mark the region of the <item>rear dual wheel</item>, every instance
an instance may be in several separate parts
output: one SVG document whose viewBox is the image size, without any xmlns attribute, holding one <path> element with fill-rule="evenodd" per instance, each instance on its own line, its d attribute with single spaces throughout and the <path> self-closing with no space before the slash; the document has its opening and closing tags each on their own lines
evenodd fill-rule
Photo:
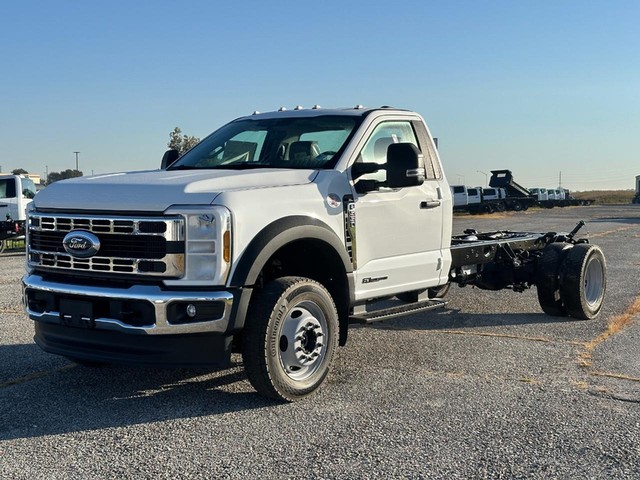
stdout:
<svg viewBox="0 0 640 480">
<path fill-rule="evenodd" d="M 561 293 L 567 313 L 572 317 L 578 319 L 591 319 L 597 316 L 602 307 L 606 288 L 606 263 L 605 258 L 600 248 L 594 245 L 584 244 L 576 244 L 568 253 L 562 265 L 560 280 Z"/>
<path fill-rule="evenodd" d="M 567 252 L 572 246 L 566 243 L 552 243 L 545 248 L 539 261 L 536 276 L 537 294 L 540 306 L 545 313 L 552 316 L 566 316 L 567 313 L 562 300 L 560 290 L 560 270 Z"/>
<path fill-rule="evenodd" d="M 565 243 L 554 243 L 546 247 L 539 262 L 536 277 L 537 292 L 540 305 L 545 313 L 555 316 L 570 316 L 577 319 L 591 319 L 596 317 L 602 308 L 606 287 L 606 261 L 600 248 L 594 245 L 586 244 L 577 244 L 573 246 Z"/>
</svg>

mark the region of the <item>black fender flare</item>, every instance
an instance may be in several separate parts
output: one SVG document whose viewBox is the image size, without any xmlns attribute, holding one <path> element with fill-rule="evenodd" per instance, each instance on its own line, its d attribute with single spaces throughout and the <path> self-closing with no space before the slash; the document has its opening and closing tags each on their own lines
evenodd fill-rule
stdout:
<svg viewBox="0 0 640 480">
<path fill-rule="evenodd" d="M 276 220 L 262 229 L 251 241 L 242 255 L 231 279 L 230 287 L 238 287 L 253 286 L 257 280 L 259 274 L 267 262 L 277 250 L 291 242 L 303 239 L 312 239 L 321 241 L 331 246 L 341 259 L 346 273 L 353 273 L 353 266 L 347 253 L 345 245 L 329 226 L 317 219 L 305 216 L 290 216 Z"/>
<path fill-rule="evenodd" d="M 335 251 L 341 260 L 346 274 L 349 287 L 349 302 L 351 302 L 354 289 L 353 266 L 348 254 L 344 243 L 329 226 L 316 218 L 305 216 L 289 216 L 277 220 L 263 228 L 251 241 L 241 256 L 232 276 L 229 287 L 236 292 L 231 318 L 230 330 L 237 331 L 243 327 L 251 296 L 259 275 L 268 261 L 279 249 L 292 242 L 307 239 L 317 240 L 326 244 Z"/>
</svg>

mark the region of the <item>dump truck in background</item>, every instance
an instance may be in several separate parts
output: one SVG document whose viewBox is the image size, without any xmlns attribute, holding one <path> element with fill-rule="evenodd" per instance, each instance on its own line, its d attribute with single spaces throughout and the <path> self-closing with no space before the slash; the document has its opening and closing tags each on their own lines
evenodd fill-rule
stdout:
<svg viewBox="0 0 640 480">
<path fill-rule="evenodd" d="M 503 201 L 506 210 L 520 211 L 525 210 L 536 204 L 536 199 L 530 194 L 529 190 L 515 182 L 511 170 L 491 170 L 492 175 L 488 186 L 498 189 L 504 189 L 506 196 Z"/>
</svg>

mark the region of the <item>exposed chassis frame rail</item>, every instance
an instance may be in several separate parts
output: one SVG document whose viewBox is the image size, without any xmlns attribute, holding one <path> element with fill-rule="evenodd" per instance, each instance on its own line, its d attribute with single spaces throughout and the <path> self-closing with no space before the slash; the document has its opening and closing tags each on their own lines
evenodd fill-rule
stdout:
<svg viewBox="0 0 640 480">
<path fill-rule="evenodd" d="M 537 263 L 547 245 L 558 242 L 570 244 L 588 243 L 587 239 L 574 240 L 574 236 L 584 225 L 584 221 L 580 221 L 570 233 L 549 232 L 545 233 L 499 231 L 479 233 L 474 230 L 466 230 L 463 235 L 453 236 L 451 245 L 452 265 L 450 272 L 450 281 L 463 286 L 471 284 L 484 289 L 495 290 L 510 288 L 516 291 L 523 291 L 537 283 Z"/>
</svg>

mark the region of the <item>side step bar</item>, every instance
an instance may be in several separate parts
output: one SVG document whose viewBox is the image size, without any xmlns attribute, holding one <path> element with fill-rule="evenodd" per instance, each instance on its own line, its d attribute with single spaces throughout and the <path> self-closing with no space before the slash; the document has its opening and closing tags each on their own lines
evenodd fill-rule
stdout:
<svg viewBox="0 0 640 480">
<path fill-rule="evenodd" d="M 389 308 L 376 310 L 368 312 L 362 307 L 354 309 L 354 314 L 349 317 L 351 323 L 355 323 L 368 324 L 385 320 L 401 316 L 403 316 L 443 307 L 448 303 L 440 299 L 429 299 L 431 300 L 421 301 Z"/>
</svg>

